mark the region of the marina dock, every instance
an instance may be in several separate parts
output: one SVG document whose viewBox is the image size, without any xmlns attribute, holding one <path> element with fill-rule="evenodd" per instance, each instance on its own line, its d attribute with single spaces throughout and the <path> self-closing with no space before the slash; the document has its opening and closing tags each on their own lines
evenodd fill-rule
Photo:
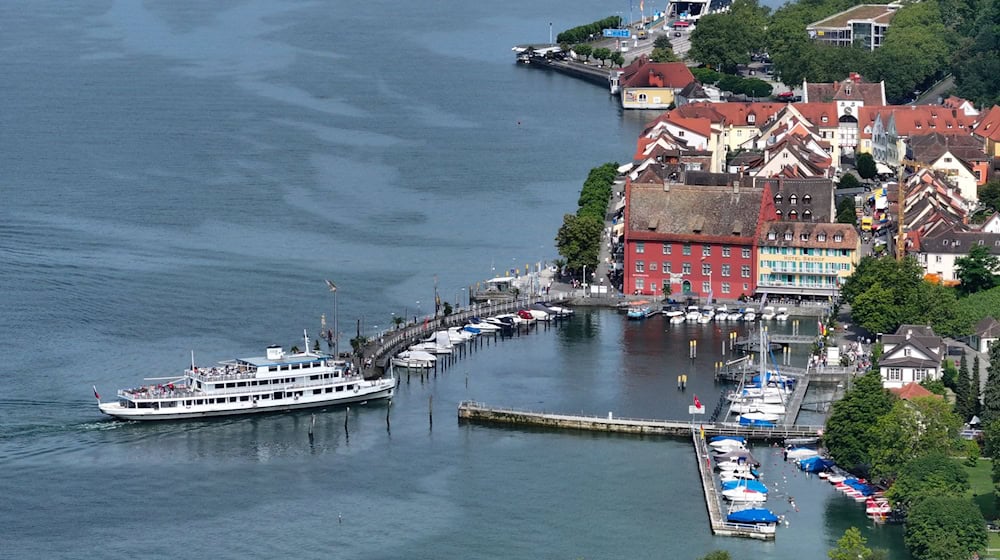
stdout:
<svg viewBox="0 0 1000 560">
<path fill-rule="evenodd" d="M 822 426 L 793 426 L 758 427 L 744 426 L 734 423 L 693 423 L 689 421 L 619 418 L 610 413 L 606 416 L 571 415 L 491 407 L 481 402 L 465 401 L 458 406 L 458 417 L 460 421 L 491 424 L 626 434 L 687 437 L 695 426 L 702 429 L 707 437 L 718 435 L 739 435 L 751 440 L 771 441 L 797 437 L 816 437 L 822 430 Z"/>
<path fill-rule="evenodd" d="M 726 521 L 723 502 L 714 479 L 710 453 L 706 441 L 698 430 L 691 430 L 691 435 L 696 453 L 700 478 L 703 489 L 712 532 L 716 535 L 752 538 L 764 540 L 770 540 L 775 538 L 775 533 L 763 533 L 755 525 L 750 525 L 730 523 Z"/>
</svg>

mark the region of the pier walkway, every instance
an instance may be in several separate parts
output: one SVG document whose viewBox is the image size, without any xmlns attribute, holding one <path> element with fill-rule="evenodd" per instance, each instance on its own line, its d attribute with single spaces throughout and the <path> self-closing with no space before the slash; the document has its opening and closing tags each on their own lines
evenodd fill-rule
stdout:
<svg viewBox="0 0 1000 560">
<path fill-rule="evenodd" d="M 775 538 L 775 533 L 762 532 L 759 527 L 751 524 L 743 524 L 731 523 L 727 521 L 723 501 L 713 475 L 713 468 L 707 443 L 698 430 L 692 430 L 692 438 L 697 457 L 700 479 L 703 489 L 712 532 L 717 535 L 752 538 L 764 540 L 770 540 Z"/>
<path fill-rule="evenodd" d="M 738 435 L 753 440 L 776 440 L 799 437 L 814 437 L 822 431 L 822 426 L 809 426 L 801 425 L 766 427 L 742 426 L 736 423 L 693 423 L 689 421 L 680 421 L 624 418 L 615 417 L 610 413 L 606 416 L 571 415 L 492 407 L 480 402 L 464 401 L 458 406 L 458 416 L 461 421 L 489 424 L 504 424 L 514 426 L 527 426 L 574 430 L 645 435 L 677 436 L 687 437 L 695 425 L 701 427 L 707 437 L 718 435 Z"/>
</svg>

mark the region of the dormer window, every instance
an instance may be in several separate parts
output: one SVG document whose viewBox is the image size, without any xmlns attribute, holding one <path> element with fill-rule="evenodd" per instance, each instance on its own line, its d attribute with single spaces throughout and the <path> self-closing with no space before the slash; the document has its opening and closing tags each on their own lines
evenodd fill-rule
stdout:
<svg viewBox="0 0 1000 560">
<path fill-rule="evenodd" d="M 834 237 L 834 241 L 838 243 L 842 242 L 843 240 L 843 235 L 841 234 L 835 234 Z"/>
<path fill-rule="evenodd" d="M 800 241 L 802 241 L 804 242 L 809 240 L 809 236 L 808 233 L 801 233 L 800 236 Z"/>
<path fill-rule="evenodd" d="M 769 231 L 768 234 L 767 238 L 772 241 L 776 239 L 776 233 L 773 231 Z M 1000 241 L 997 242 L 1000 243 Z"/>
<path fill-rule="evenodd" d="M 915 128 L 917 129 L 921 129 L 922 127 L 921 123 L 917 122 L 916 124 L 915 122 Z"/>
<path fill-rule="evenodd" d="M 791 241 L 792 239 L 792 233 L 790 232 L 786 232 L 784 235 L 784 240 L 787 241 Z"/>
<path fill-rule="evenodd" d="M 797 197 L 795 194 L 791 194 L 789 198 L 789 204 L 792 205 L 796 205 L 797 203 Z"/>
<path fill-rule="evenodd" d="M 823 123 L 827 123 L 829 120 L 827 116 L 825 115 L 824 114 L 821 118 L 821 122 Z"/>
<path fill-rule="evenodd" d="M 774 200 L 775 204 L 781 204 L 782 202 L 782 195 L 779 193 L 774 196 Z"/>
<path fill-rule="evenodd" d="M 803 196 L 803 204 L 807 205 L 811 203 L 811 196 L 807 194 Z"/>
<path fill-rule="evenodd" d="M 788 215 L 789 220 L 796 220 L 798 216 L 798 214 L 796 210 L 791 210 Z"/>
<path fill-rule="evenodd" d="M 776 209 L 776 215 L 778 219 L 782 219 L 781 218 L 783 214 L 781 210 L 780 209 Z"/>
<path fill-rule="evenodd" d="M 845 88 L 845 94 L 847 95 L 851 95 L 852 89 L 850 84 L 847 84 Z"/>
<path fill-rule="evenodd" d="M 819 233 L 817 236 L 817 241 L 821 242 L 825 242 L 826 240 L 826 234 L 824 233 Z"/>
</svg>

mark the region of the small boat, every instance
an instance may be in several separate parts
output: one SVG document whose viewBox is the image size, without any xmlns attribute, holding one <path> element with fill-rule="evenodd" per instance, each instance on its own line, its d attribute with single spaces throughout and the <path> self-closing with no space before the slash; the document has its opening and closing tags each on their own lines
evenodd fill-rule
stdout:
<svg viewBox="0 0 1000 560">
<path fill-rule="evenodd" d="M 450 345 L 446 347 L 438 345 L 436 342 L 421 342 L 408 347 L 410 351 L 421 351 L 436 355 L 445 355 L 452 354 L 453 350 L 453 346 Z"/>
<path fill-rule="evenodd" d="M 714 309 L 710 306 L 705 306 L 701 311 L 699 318 L 697 320 L 698 323 L 705 324 L 712 322 L 715 316 Z"/>
<path fill-rule="evenodd" d="M 804 447 L 792 447 L 786 449 L 784 453 L 788 460 L 797 461 L 813 457 L 818 457 L 819 454 L 818 450 Z"/>
<path fill-rule="evenodd" d="M 756 479 L 757 477 L 756 471 L 748 468 L 725 470 L 719 473 L 720 481 L 727 482 L 745 479 Z"/>
<path fill-rule="evenodd" d="M 525 310 L 536 320 L 539 321 L 547 321 L 551 320 L 552 316 L 549 312 L 539 309 L 534 308 Z"/>
<path fill-rule="evenodd" d="M 756 312 L 751 309 L 748 309 L 743 312 L 742 319 L 745 322 L 752 322 L 756 320 L 757 316 Z"/>
<path fill-rule="evenodd" d="M 565 317 L 574 314 L 574 310 L 564 307 L 558 306 L 541 301 L 535 303 L 538 308 L 546 311 L 552 315 L 559 317 Z"/>
<path fill-rule="evenodd" d="M 827 481 L 835 485 L 842 483 L 846 480 L 845 476 L 837 474 L 832 474 L 827 477 Z"/>
<path fill-rule="evenodd" d="M 775 533 L 780 518 L 768 509 L 752 507 L 738 510 L 731 510 L 727 515 L 727 522 L 740 525 L 753 525 L 758 532 L 763 533 Z"/>
<path fill-rule="evenodd" d="M 736 481 L 730 481 L 721 483 L 723 497 L 732 502 L 764 502 L 767 498 L 767 489 L 764 484 L 756 480 L 741 479 Z"/>
<path fill-rule="evenodd" d="M 738 419 L 740 425 L 744 425 L 762 427 L 775 427 L 781 415 L 760 412 L 742 413 Z"/>
<path fill-rule="evenodd" d="M 529 325 L 533 324 L 537 321 L 534 316 L 530 311 L 522 309 L 517 312 L 517 316 L 521 318 L 524 323 Z"/>
<path fill-rule="evenodd" d="M 685 317 L 687 321 L 698 321 L 701 316 L 701 312 L 700 307 L 692 305 L 687 307 L 686 310 Z"/>
<path fill-rule="evenodd" d="M 869 497 L 866 501 L 866 514 L 870 516 L 887 516 L 892 512 L 892 508 L 888 501 L 888 500 Z"/>
<path fill-rule="evenodd" d="M 779 307 L 774 317 L 775 321 L 787 321 L 789 318 L 788 308 L 784 307 Z"/>
<path fill-rule="evenodd" d="M 393 376 L 367 381 L 351 363 L 317 351 L 309 351 L 309 338 L 303 333 L 305 351 L 286 352 L 279 346 L 269 346 L 262 357 L 240 358 L 223 362 L 213 367 L 199 367 L 193 364 L 177 379 L 171 382 L 118 391 L 115 402 L 97 402 L 101 412 L 122 420 L 166 420 L 199 418 L 268 412 L 284 412 L 289 410 L 351 403 L 392 397 L 398 380 Z"/>
<path fill-rule="evenodd" d="M 391 359 L 391 363 L 397 367 L 412 369 L 425 369 L 434 367 L 437 359 L 433 354 L 424 351 L 414 350 L 408 350 L 399 353 Z"/>
<path fill-rule="evenodd" d="M 492 323 L 485 321 L 479 321 L 477 322 L 471 322 L 466 326 L 475 328 L 481 333 L 493 333 L 501 331 L 503 329 L 501 327 Z"/>
<path fill-rule="evenodd" d="M 679 310 L 667 310 L 663 312 L 664 317 L 669 318 L 667 319 L 672 319 L 676 317 L 681 317 L 683 321 L 684 312 Z"/>
<path fill-rule="evenodd" d="M 732 448 L 744 448 L 746 442 L 745 438 L 738 436 L 715 436 L 709 441 L 708 446 L 713 449 Z"/>
<path fill-rule="evenodd" d="M 775 319 L 775 308 L 772 306 L 765 306 L 761 314 L 760 315 L 760 319 L 765 321 Z"/>
<path fill-rule="evenodd" d="M 628 319 L 635 320 L 645 319 L 653 314 L 652 307 L 648 301 L 643 300 L 641 301 L 630 302 L 628 307 L 627 314 Z"/>
</svg>

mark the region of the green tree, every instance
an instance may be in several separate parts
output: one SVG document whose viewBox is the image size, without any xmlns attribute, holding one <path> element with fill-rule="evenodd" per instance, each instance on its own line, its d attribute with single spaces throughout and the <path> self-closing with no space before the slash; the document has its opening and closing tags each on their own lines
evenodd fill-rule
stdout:
<svg viewBox="0 0 1000 560">
<path fill-rule="evenodd" d="M 990 364 L 987 368 L 987 380 L 982 393 L 983 397 L 981 419 L 983 425 L 988 425 L 996 421 L 1000 420 L 1000 344 L 994 344 L 990 346 L 989 357 Z"/>
<path fill-rule="evenodd" d="M 978 188 L 978 200 L 988 209 L 995 213 L 1000 210 L 1000 179 L 993 179 Z"/>
<path fill-rule="evenodd" d="M 999 285 L 997 274 L 1000 269 L 1000 259 L 992 255 L 987 247 L 983 245 L 972 245 L 966 257 L 960 257 L 955 260 L 956 276 L 961 282 L 958 287 L 961 294 L 966 295 L 981 291 L 990 289 Z"/>
<path fill-rule="evenodd" d="M 585 44 L 576 44 L 572 49 L 578 56 L 583 57 L 584 60 L 587 61 L 593 53 L 593 47 L 589 45 Z"/>
<path fill-rule="evenodd" d="M 883 550 L 872 550 L 866 546 L 867 541 L 861 534 L 860 530 L 856 527 L 851 527 L 846 530 L 844 534 L 837 542 L 837 547 L 828 551 L 828 557 L 832 560 L 884 560 L 887 556 L 887 552 Z"/>
<path fill-rule="evenodd" d="M 941 452 L 916 457 L 906 463 L 890 488 L 886 492 L 886 496 L 893 505 L 905 508 L 910 508 L 921 501 L 934 497 L 961 495 L 970 488 L 967 472 L 960 463 Z"/>
<path fill-rule="evenodd" d="M 355 355 L 360 355 L 364 347 L 368 341 L 367 337 L 360 335 L 351 339 L 350 343 Z"/>
<path fill-rule="evenodd" d="M 972 414 L 978 416 L 981 412 L 981 381 L 980 368 L 981 368 L 979 355 L 974 355 L 971 376 L 971 380 L 969 392 L 972 403 Z"/>
<path fill-rule="evenodd" d="M 871 153 L 864 152 L 858 155 L 856 159 L 856 168 L 859 175 L 864 179 L 873 179 L 877 174 L 877 169 L 875 160 Z"/>
<path fill-rule="evenodd" d="M 612 64 L 618 66 L 620 69 L 623 65 L 625 60 L 623 55 L 620 52 L 616 51 L 611 54 L 611 60 Z"/>
<path fill-rule="evenodd" d="M 899 11 L 886 35 L 883 45 L 873 52 L 871 67 L 868 73 L 873 80 L 886 80 L 886 98 L 892 102 L 900 102 L 912 96 L 913 92 L 948 67 L 952 54 L 952 34 L 942 25 L 936 2 L 928 1 L 908 5 Z"/>
<path fill-rule="evenodd" d="M 855 203 L 851 197 L 844 197 L 837 203 L 837 223 L 850 224 L 856 224 L 857 218 Z"/>
<path fill-rule="evenodd" d="M 715 550 L 700 558 L 700 560 L 731 560 L 731 556 L 729 552 L 721 550 Z"/>
<path fill-rule="evenodd" d="M 652 62 L 660 63 L 675 62 L 679 60 L 672 49 L 655 48 L 651 51 L 650 58 Z"/>
<path fill-rule="evenodd" d="M 970 391 L 971 384 L 966 354 L 963 352 L 960 361 L 960 365 L 952 387 L 956 397 L 955 406 L 955 413 L 964 420 L 970 418 L 973 413 Z"/>
<path fill-rule="evenodd" d="M 984 551 L 988 540 L 985 520 L 978 506 L 969 499 L 960 497 L 934 497 L 922 500 L 909 510 L 904 533 L 904 542 L 915 560 L 967 560 L 975 553 Z"/>
<path fill-rule="evenodd" d="M 907 401 L 897 400 L 888 412 L 880 417 L 875 425 L 873 433 L 873 442 L 870 452 L 872 464 L 872 473 L 876 476 L 888 479 L 896 478 L 907 460 L 933 452 L 954 447 L 957 442 L 961 421 L 954 413 L 950 404 L 938 397 L 922 397 Z"/>
<path fill-rule="evenodd" d="M 691 47 L 688 53 L 688 57 L 728 73 L 735 73 L 739 65 L 750 63 L 750 53 L 762 51 L 764 44 L 764 30 L 767 24 L 767 9 L 759 6 L 756 0 L 735 0 L 727 13 L 710 14 L 701 18 L 691 35 Z"/>
<path fill-rule="evenodd" d="M 398 329 L 401 327 L 405 320 L 404 318 L 399 316 L 395 316 L 392 320 L 396 328 Z"/>
<path fill-rule="evenodd" d="M 590 215 L 577 216 L 572 214 L 565 214 L 563 224 L 559 229 L 555 240 L 557 249 L 561 257 L 566 259 L 568 268 L 575 270 L 580 270 L 585 266 L 592 269 L 596 267 L 599 257 L 599 245 L 604 227 L 603 219 Z"/>
<path fill-rule="evenodd" d="M 653 43 L 654 48 L 673 50 L 673 46 L 669 37 L 666 33 L 661 35 L 657 36 Z"/>
<path fill-rule="evenodd" d="M 612 51 L 609 48 L 601 47 L 593 49 L 592 53 L 594 58 L 601 61 L 603 65 L 603 63 L 611 58 Z"/>
<path fill-rule="evenodd" d="M 839 180 L 837 188 L 844 189 L 851 189 L 860 187 L 861 183 L 857 177 L 852 173 L 845 173 Z"/>
<path fill-rule="evenodd" d="M 1000 46 L 1000 30 L 997 25 L 1000 20 L 1000 3 L 994 2 L 977 3 L 973 10 L 978 16 L 971 27 L 969 38 L 955 55 L 953 69 L 959 96 L 975 101 L 977 106 L 989 106 L 1000 102 Z"/>
<path fill-rule="evenodd" d="M 870 451 L 878 440 L 875 427 L 880 417 L 891 409 L 895 397 L 883 388 L 880 375 L 877 369 L 873 370 L 857 378 L 853 386 L 842 399 L 834 404 L 831 415 L 827 421 L 824 437 L 824 442 L 832 458 L 840 465 L 855 472 L 866 473 L 871 462 Z"/>
</svg>

